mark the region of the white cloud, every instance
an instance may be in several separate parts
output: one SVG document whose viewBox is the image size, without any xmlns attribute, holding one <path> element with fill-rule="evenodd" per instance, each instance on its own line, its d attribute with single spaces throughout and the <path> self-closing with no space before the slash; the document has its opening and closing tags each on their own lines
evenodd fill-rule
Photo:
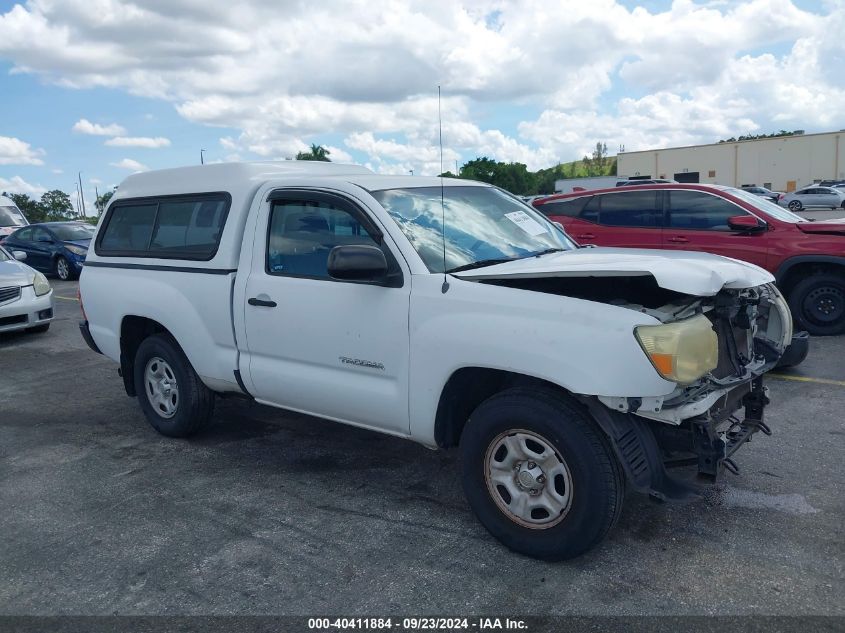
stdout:
<svg viewBox="0 0 845 633">
<path fill-rule="evenodd" d="M 42 165 L 44 161 L 40 158 L 45 152 L 39 149 L 34 149 L 27 143 L 17 138 L 12 137 L 0 136 L 0 165 Z"/>
<path fill-rule="evenodd" d="M 125 158 L 120 161 L 115 163 L 110 163 L 111 166 L 132 171 L 134 172 L 147 171 L 149 167 L 133 159 Z"/>
<path fill-rule="evenodd" d="M 131 147 L 148 148 L 153 149 L 170 146 L 171 143 L 169 139 L 162 137 L 132 137 L 119 136 L 106 140 L 104 145 L 118 147 Z"/>
<path fill-rule="evenodd" d="M 0 191 L 11 193 L 15 193 L 26 194 L 30 196 L 40 197 L 47 189 L 39 184 L 32 185 L 19 176 L 14 176 L 10 179 L 0 177 Z"/>
<path fill-rule="evenodd" d="M 65 172 L 61 169 L 57 168 L 51 170 L 53 174 L 58 174 L 56 175 L 62 174 Z"/>
<path fill-rule="evenodd" d="M 104 125 L 93 123 L 83 118 L 76 122 L 72 127 L 72 131 L 83 134 L 98 136 L 118 136 L 126 133 L 126 129 L 117 124 L 112 124 Z"/>
<path fill-rule="evenodd" d="M 444 164 L 481 155 L 525 163 L 532 169 L 581 156 L 600 140 L 629 149 L 700 142 L 748 132 L 800 128 L 810 131 L 845 127 L 845 94 L 841 87 L 845 6 L 836 0 L 807 11 L 790 0 L 749 0 L 744 2 L 675 0 L 665 9 L 628 8 L 615 0 L 512 0 L 412 0 L 384 3 L 356 0 L 328 3 L 287 3 L 247 0 L 236 4 L 195 0 L 128 2 L 118 0 L 34 0 L 0 15 L 0 56 L 13 62 L 13 72 L 38 74 L 48 81 L 75 88 L 104 86 L 171 102 L 183 118 L 195 123 L 234 129 L 220 141 L 228 156 L 284 158 L 330 136 L 346 138 L 346 149 L 362 153 L 383 170 L 415 169 L 415 174 L 438 171 L 436 85 L 443 85 Z M 115 125 L 98 125 L 82 119 L 73 128 L 86 133 L 125 138 L 125 129 Z M 125 147 L 150 147 L 152 139 L 130 145 L 115 138 L 107 144 Z M 344 148 L 332 148 L 332 158 L 344 158 Z"/>
<path fill-rule="evenodd" d="M 90 184 L 95 185 L 101 185 L 103 181 L 98 178 L 90 178 L 89 181 Z"/>
</svg>

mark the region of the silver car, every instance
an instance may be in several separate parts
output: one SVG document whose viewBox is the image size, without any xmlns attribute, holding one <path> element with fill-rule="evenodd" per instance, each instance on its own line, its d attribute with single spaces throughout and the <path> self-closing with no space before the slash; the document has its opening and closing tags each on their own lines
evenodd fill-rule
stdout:
<svg viewBox="0 0 845 633">
<path fill-rule="evenodd" d="M 0 246 L 0 334 L 12 331 L 21 330 L 44 332 L 49 328 L 53 315 L 53 301 L 52 288 L 44 275 L 20 261 L 26 258 L 26 253 L 18 251 L 12 253 Z"/>
<path fill-rule="evenodd" d="M 811 185 L 784 195 L 777 201 L 781 206 L 785 206 L 794 212 L 805 208 L 816 207 L 823 207 L 833 209 L 840 208 L 845 208 L 845 191 L 837 188 Z"/>
</svg>

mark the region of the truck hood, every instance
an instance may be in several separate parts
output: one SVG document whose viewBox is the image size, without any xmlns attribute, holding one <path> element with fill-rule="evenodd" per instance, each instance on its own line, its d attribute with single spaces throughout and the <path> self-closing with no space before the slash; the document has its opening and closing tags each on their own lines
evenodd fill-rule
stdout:
<svg viewBox="0 0 845 633">
<path fill-rule="evenodd" d="M 34 271 L 31 267 L 15 260 L 16 261 L 4 261 L 0 262 L 0 287 L 22 286 L 31 285 L 33 281 Z"/>
<path fill-rule="evenodd" d="M 845 235 L 845 218 L 841 218 L 819 222 L 800 222 L 795 225 L 803 232 L 815 234 L 840 234 Z"/>
<path fill-rule="evenodd" d="M 696 296 L 711 296 L 717 294 L 723 287 L 737 289 L 757 286 L 774 281 L 774 277 L 760 267 L 744 262 L 707 253 L 619 248 L 584 248 L 517 260 L 482 268 L 454 273 L 457 278 L 469 280 L 534 278 L 551 277 L 586 277 L 653 276 L 657 284 L 664 289 Z"/>
</svg>

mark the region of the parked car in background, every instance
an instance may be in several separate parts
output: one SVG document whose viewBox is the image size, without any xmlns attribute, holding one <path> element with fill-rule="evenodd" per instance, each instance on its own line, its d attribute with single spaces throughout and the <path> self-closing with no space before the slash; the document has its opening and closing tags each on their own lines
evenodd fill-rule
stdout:
<svg viewBox="0 0 845 633">
<path fill-rule="evenodd" d="M 753 263 L 773 273 L 781 290 L 787 297 L 797 324 L 812 334 L 821 335 L 845 333 L 845 220 L 811 222 L 760 197 L 739 189 L 715 185 L 689 184 L 658 185 L 610 189 L 582 193 L 550 196 L 535 202 L 534 206 L 552 220 L 561 223 L 570 235 L 581 243 L 594 245 L 705 251 Z"/>
<path fill-rule="evenodd" d="M 833 209 L 840 208 L 845 208 L 845 190 L 840 189 L 833 187 L 825 187 L 813 185 L 780 196 L 778 200 L 778 204 L 788 208 L 793 211 L 799 211 L 805 208 L 820 207 Z"/>
<path fill-rule="evenodd" d="M 776 192 L 764 187 L 752 186 L 745 186 L 740 189 L 767 199 L 773 202 L 777 202 L 782 195 L 785 195 L 781 192 Z"/>
<path fill-rule="evenodd" d="M 19 260 L 26 260 L 26 254 L 20 251 L 11 252 L 0 246 L 0 333 L 21 330 L 36 332 L 46 332 L 53 317 L 53 300 L 51 287 L 45 276 Z"/>
<path fill-rule="evenodd" d="M 5 196 L 0 196 L 0 244 L 4 241 L 6 237 L 19 228 L 29 224 L 25 216 L 15 204 L 13 200 Z"/>
<path fill-rule="evenodd" d="M 95 227 L 83 222 L 49 222 L 47 223 L 35 224 L 19 229 L 9 236 L 4 243 L 7 248 L 21 251 L 27 254 L 27 263 L 34 268 L 48 274 L 52 274 L 63 280 L 76 279 L 80 274 Z"/>
</svg>

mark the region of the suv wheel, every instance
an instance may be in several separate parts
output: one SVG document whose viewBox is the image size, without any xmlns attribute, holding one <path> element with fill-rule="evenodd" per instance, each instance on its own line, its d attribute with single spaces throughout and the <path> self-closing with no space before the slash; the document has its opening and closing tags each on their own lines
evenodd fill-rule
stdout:
<svg viewBox="0 0 845 633">
<path fill-rule="evenodd" d="M 550 390 L 517 388 L 505 391 L 486 400 L 474 411 L 464 429 L 461 439 L 464 490 L 470 506 L 489 532 L 512 550 L 530 556 L 547 560 L 563 560 L 582 554 L 602 541 L 616 522 L 622 507 L 624 484 L 622 470 L 606 438 L 586 412 L 572 399 Z"/>
<path fill-rule="evenodd" d="M 788 203 L 788 208 L 793 212 L 801 210 L 803 205 L 800 201 L 796 200 L 793 200 Z"/>
<path fill-rule="evenodd" d="M 142 409 L 148 421 L 161 434 L 172 437 L 187 437 L 207 426 L 213 416 L 214 394 L 201 381 L 182 350 L 170 335 L 156 334 L 145 339 L 138 348 L 134 364 L 135 389 Z"/>
<path fill-rule="evenodd" d="M 808 276 L 795 285 L 789 296 L 790 307 L 800 325 L 812 335 L 832 335 L 845 333 L 845 277 L 829 273 L 821 273 Z"/>
</svg>

